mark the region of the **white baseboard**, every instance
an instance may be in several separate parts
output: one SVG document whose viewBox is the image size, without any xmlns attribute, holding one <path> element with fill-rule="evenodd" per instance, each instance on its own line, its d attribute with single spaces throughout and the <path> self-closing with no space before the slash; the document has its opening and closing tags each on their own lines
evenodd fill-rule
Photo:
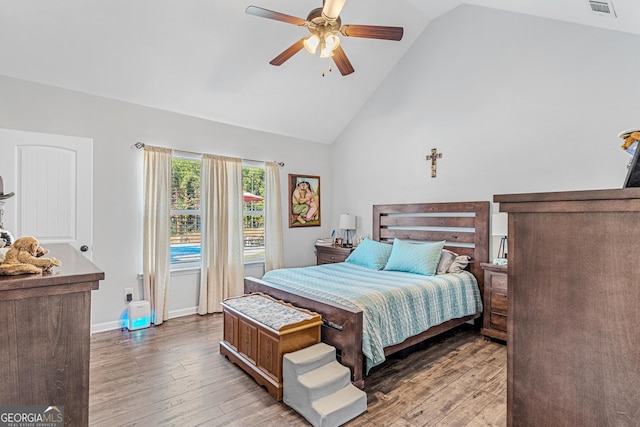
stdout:
<svg viewBox="0 0 640 427">
<path fill-rule="evenodd" d="M 112 330 L 121 329 L 121 321 L 112 321 L 114 322 L 109 322 L 97 324 L 92 324 L 91 327 L 91 334 L 109 331 Z"/>
<path fill-rule="evenodd" d="M 169 312 L 169 319 L 174 318 L 181 317 L 198 313 L 198 308 L 199 307 L 195 306 L 194 307 L 184 308 L 185 309 L 174 310 Z"/>
<path fill-rule="evenodd" d="M 114 330 L 122 329 L 127 326 L 121 318 L 120 320 L 96 324 L 91 324 L 91 334 L 109 331 Z M 192 307 L 170 311 L 169 314 L 169 319 L 181 317 L 194 314 L 198 314 L 197 313 L 198 306 Z"/>
</svg>

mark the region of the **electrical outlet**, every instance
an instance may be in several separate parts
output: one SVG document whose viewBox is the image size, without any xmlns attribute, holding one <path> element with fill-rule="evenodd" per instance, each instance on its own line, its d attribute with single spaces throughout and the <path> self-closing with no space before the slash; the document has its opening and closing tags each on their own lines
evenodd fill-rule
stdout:
<svg viewBox="0 0 640 427">
<path fill-rule="evenodd" d="M 134 291 L 133 293 L 133 288 L 126 288 L 124 289 L 125 295 L 125 302 L 128 302 L 126 303 L 133 301 Z"/>
</svg>

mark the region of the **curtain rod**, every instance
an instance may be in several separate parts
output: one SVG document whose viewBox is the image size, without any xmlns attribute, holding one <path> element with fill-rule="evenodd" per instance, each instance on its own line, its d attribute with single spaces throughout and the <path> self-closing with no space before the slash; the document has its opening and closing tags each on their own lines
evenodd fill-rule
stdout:
<svg viewBox="0 0 640 427">
<path fill-rule="evenodd" d="M 143 149 L 145 146 L 145 144 L 141 142 L 137 142 L 131 147 L 134 148 L 139 149 Z M 191 154 L 199 155 L 203 154 L 201 153 L 194 152 L 182 150 L 177 150 L 175 151 L 180 151 Z M 276 162 L 280 168 L 283 168 L 286 164 L 283 162 Z M 264 162 L 263 160 L 243 159 L 241 160 L 244 160 L 256 162 Z"/>
</svg>

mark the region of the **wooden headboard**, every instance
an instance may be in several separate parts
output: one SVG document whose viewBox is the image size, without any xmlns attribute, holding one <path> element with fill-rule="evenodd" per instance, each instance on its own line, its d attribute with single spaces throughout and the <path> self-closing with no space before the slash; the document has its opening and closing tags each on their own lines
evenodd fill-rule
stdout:
<svg viewBox="0 0 640 427">
<path fill-rule="evenodd" d="M 490 205 L 488 201 L 472 202 L 432 203 L 401 204 L 373 205 L 373 240 L 391 243 L 396 238 L 417 241 L 446 241 L 445 248 L 461 255 L 467 255 L 472 257 L 472 261 L 469 267 L 470 272 L 476 277 L 481 291 L 484 289 L 484 275 L 480 263 L 488 262 L 489 254 Z"/>
</svg>

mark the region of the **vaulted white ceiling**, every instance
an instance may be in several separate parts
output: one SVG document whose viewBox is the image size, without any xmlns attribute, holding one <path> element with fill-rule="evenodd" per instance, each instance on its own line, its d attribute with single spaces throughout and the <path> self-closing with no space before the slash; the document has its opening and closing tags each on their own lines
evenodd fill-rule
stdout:
<svg viewBox="0 0 640 427">
<path fill-rule="evenodd" d="M 332 143 L 432 20 L 462 4 L 471 4 L 608 29 L 640 34 L 640 0 L 613 0 L 617 18 L 599 16 L 593 13 L 586 0 L 348 0 L 341 14 L 342 23 L 397 26 L 404 27 L 404 38 L 400 42 L 343 37 L 342 45 L 356 72 L 343 78 L 332 63 L 302 50 L 278 68 L 268 62 L 308 32 L 305 28 L 245 14 L 245 8 L 251 4 L 305 19 L 310 10 L 321 6 L 321 0 L 78 0 L 0 0 L 0 74 L 176 112 L 230 124 L 322 143 Z"/>
</svg>

